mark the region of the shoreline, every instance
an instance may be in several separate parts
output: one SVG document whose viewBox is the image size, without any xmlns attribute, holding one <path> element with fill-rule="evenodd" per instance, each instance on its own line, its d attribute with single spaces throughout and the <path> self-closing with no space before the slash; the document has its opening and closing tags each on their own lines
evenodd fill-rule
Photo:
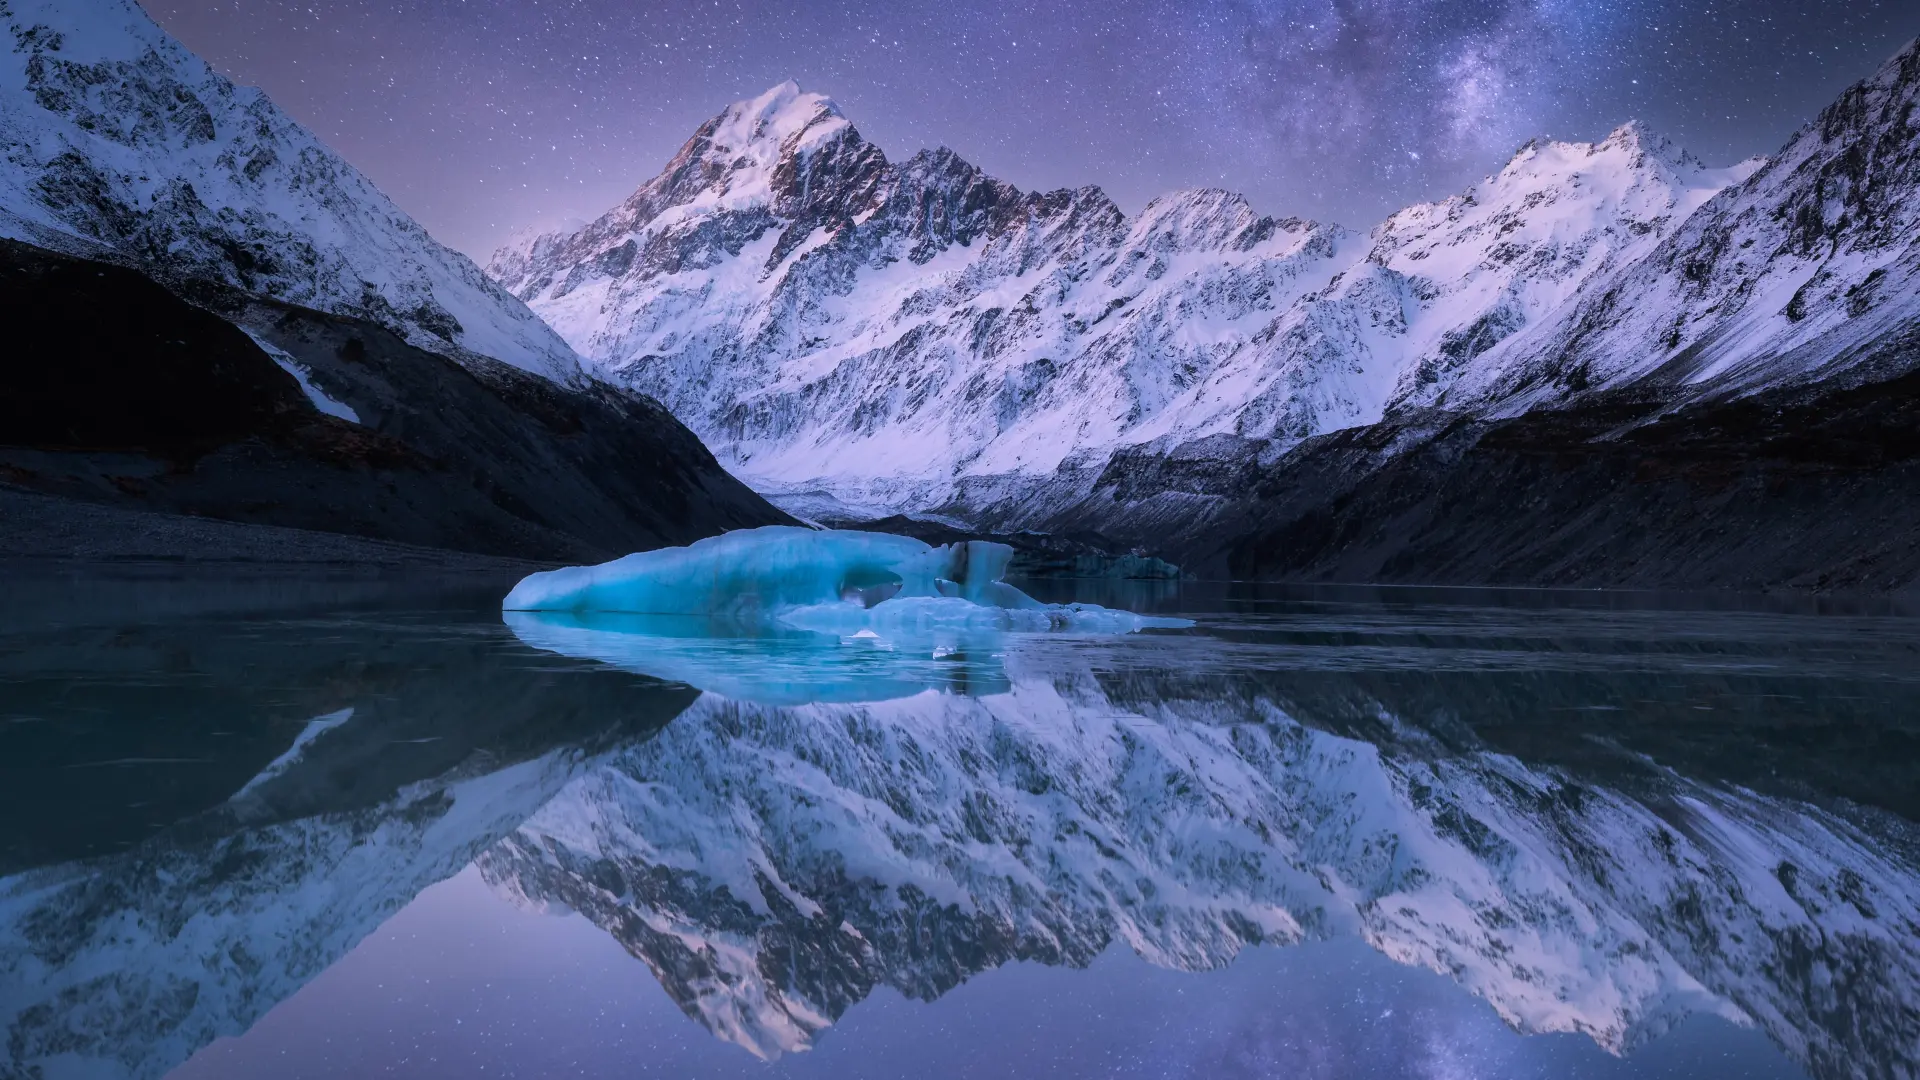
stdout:
<svg viewBox="0 0 1920 1080">
<path fill-rule="evenodd" d="M 495 575 L 524 574 L 560 564 L 427 547 L 330 532 L 232 521 L 97 503 L 0 487 L 0 573 L 113 568 L 137 572 L 148 569 L 262 571 L 294 569 L 343 573 L 434 572 Z"/>
<path fill-rule="evenodd" d="M 283 526 L 238 522 L 99 503 L 0 486 L 0 581 L 73 579 L 268 581 L 295 577 L 306 581 L 367 582 L 398 579 L 504 591 L 527 574 L 569 564 L 480 554 Z M 1756 590 L 1702 588 L 1698 586 L 1549 586 L 1523 583 L 1343 582 L 1274 579 L 1226 580 L 1190 579 L 1136 582 L 1222 600 L 1229 591 L 1252 603 L 1265 599 L 1346 601 L 1366 596 L 1385 601 L 1520 604 L 1556 598 L 1549 606 L 1754 610 L 1822 611 L 1909 617 L 1920 610 L 1920 591 L 1910 586 L 1891 590 L 1821 589 L 1786 586 Z"/>
</svg>

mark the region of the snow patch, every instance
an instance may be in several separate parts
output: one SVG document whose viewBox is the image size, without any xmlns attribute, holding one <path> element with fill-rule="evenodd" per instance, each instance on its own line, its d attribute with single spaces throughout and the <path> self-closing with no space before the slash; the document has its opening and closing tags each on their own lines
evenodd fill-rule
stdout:
<svg viewBox="0 0 1920 1080">
<path fill-rule="evenodd" d="M 269 343 L 250 331 L 246 331 L 256 344 L 272 358 L 275 363 L 295 379 L 303 392 L 318 411 L 357 424 L 361 423 L 358 414 L 349 406 L 330 397 L 312 382 L 311 373 L 290 354 Z"/>
</svg>

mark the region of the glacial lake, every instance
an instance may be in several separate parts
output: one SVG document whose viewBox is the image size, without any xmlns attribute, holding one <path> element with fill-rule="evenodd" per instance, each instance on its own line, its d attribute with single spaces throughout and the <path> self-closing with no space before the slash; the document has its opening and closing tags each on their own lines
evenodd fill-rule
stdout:
<svg viewBox="0 0 1920 1080">
<path fill-rule="evenodd" d="M 782 634 L 720 640 L 676 626 L 509 624 L 496 608 L 507 583 L 15 571 L 0 626 L 0 1077 L 836 1077 L 1914 1077 L 1920 1055 L 1920 614 L 1886 601 L 1080 582 L 1022 583 L 1048 601 L 1079 599 L 1192 618 L 1195 627 L 1118 636 L 979 635 L 927 643 Z"/>
</svg>

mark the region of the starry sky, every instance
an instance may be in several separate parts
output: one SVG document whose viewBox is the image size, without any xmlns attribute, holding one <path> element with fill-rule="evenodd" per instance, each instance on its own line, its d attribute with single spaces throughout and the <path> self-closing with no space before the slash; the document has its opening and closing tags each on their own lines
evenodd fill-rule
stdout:
<svg viewBox="0 0 1920 1080">
<path fill-rule="evenodd" d="M 1495 169 L 1530 136 L 1594 140 L 1625 119 L 1638 119 L 1716 165 L 1773 150 L 1835 95 L 1920 33 L 1920 3 L 1894 0 L 793 0 L 143 0 L 164 27 L 231 77 L 260 87 L 345 155 L 442 240 L 481 259 L 514 232 L 594 218 L 656 172 L 702 121 L 788 77 L 832 97 L 864 135 L 898 161 L 924 146 L 947 145 L 999 177 L 1029 189 L 1099 184 L 1130 213 L 1162 191 L 1216 185 L 1245 193 L 1259 210 L 1367 226 L 1407 202 L 1444 196 Z"/>
<path fill-rule="evenodd" d="M 1051 1080 L 1334 1080 L 1353 1078 L 1560 1080 L 1796 1080 L 1804 1075 L 1757 1029 L 1698 1015 L 1625 1057 L 1614 1057 L 1583 1035 L 1518 1034 L 1484 1002 L 1435 972 L 1399 965 L 1354 939 L 1246 949 L 1226 968 L 1202 973 L 1157 968 L 1116 944 L 1084 970 L 1019 962 L 982 972 L 931 1002 L 911 1001 L 883 985 L 820 1035 L 813 1050 L 762 1063 L 683 1014 L 647 967 L 578 913 L 534 914 L 508 906 L 471 867 L 424 892 L 355 948 L 237 1037 L 212 1042 L 168 1080 L 320 1080 L 377 1075 L 404 1061 L 421 1077 L 561 1076 L 634 1080 L 971 1080 L 978 1077 L 1045 1077 Z"/>
</svg>

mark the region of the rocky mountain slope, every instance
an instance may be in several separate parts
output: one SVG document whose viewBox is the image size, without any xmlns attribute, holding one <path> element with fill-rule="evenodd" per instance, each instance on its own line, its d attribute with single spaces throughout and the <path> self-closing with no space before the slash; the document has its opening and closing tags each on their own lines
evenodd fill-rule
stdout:
<svg viewBox="0 0 1920 1080">
<path fill-rule="evenodd" d="M 695 437 L 646 396 L 593 376 L 552 329 L 460 255 L 438 244 L 365 178 L 255 90 L 235 86 L 162 32 L 132 0 L 15 0 L 0 6 L 0 148 L 0 294 L 12 346 L 0 371 L 0 484 L 87 500 L 525 558 L 587 562 L 786 518 L 720 469 Z"/>
<path fill-rule="evenodd" d="M 1555 390 L 1647 384 L 1723 394 L 1769 385 L 1873 381 L 1911 369 L 1908 359 L 1889 365 L 1886 343 L 1912 337 L 1920 323 L 1920 245 L 1920 119 L 1920 48 L 1919 41 L 1839 97 L 1752 175 L 1706 204 L 1610 287 L 1567 307 L 1539 339 L 1477 370 L 1461 392 L 1477 400 L 1511 400 L 1516 408 L 1555 398 Z"/>
<path fill-rule="evenodd" d="M 1780 387 L 1675 406 L 1669 397 L 1629 389 L 1509 417 L 1422 414 L 1319 436 L 1282 451 L 1256 443 L 1226 455 L 1204 445 L 1160 453 L 1141 447 L 1117 453 L 1093 479 L 1050 506 L 1043 497 L 1007 505 L 1014 520 L 1053 530 L 1104 528 L 1110 545 L 1148 547 L 1198 576 L 1328 581 L 1652 588 L 1794 588 L 1911 593 L 1920 579 L 1920 376 L 1910 372 L 1881 382 Z M 1920 367 L 1920 348 L 1910 338 L 1862 354 L 1863 366 Z"/>
<path fill-rule="evenodd" d="M 1711 195 L 1754 169 L 1712 170 L 1633 124 L 1597 144 L 1529 143 L 1497 174 L 1447 202 L 1407 208 L 1365 236 L 1307 221 L 1263 217 L 1228 191 L 1177 191 L 1129 219 L 1095 188 L 1028 194 L 991 178 L 944 149 L 892 164 L 825 99 L 787 84 L 731 107 L 702 128 L 661 175 L 584 230 L 536 238 L 495 256 L 488 269 L 605 371 L 659 398 L 764 491 L 824 490 L 852 502 L 910 509 L 1099 464 L 1118 446 L 1254 439 L 1285 442 L 1378 420 L 1390 410 L 1446 402 L 1456 381 L 1519 330 L 1535 325 L 1645 256 Z"/>
<path fill-rule="evenodd" d="M 0 147 L 0 236 L 87 257 L 118 257 L 177 287 L 206 282 L 384 326 L 416 346 L 465 360 L 480 355 L 560 382 L 584 380 L 576 355 L 542 323 L 485 277 L 468 259 L 440 245 L 361 174 L 254 89 L 236 86 L 162 31 L 133 0 L 10 0 L 0 12 L 6 35 L 0 39 Z"/>
<path fill-rule="evenodd" d="M 487 358 L 454 359 L 412 346 L 381 325 L 220 291 L 222 316 L 187 302 L 134 270 L 0 240 L 0 304 L 13 348 L 0 374 L 0 482 L 15 488 L 154 510 L 379 538 L 438 548 L 546 560 L 599 561 L 643 548 L 684 543 L 728 529 L 782 521 L 784 517 L 719 468 L 698 440 L 647 397 L 595 380 L 568 386 Z"/>
</svg>

